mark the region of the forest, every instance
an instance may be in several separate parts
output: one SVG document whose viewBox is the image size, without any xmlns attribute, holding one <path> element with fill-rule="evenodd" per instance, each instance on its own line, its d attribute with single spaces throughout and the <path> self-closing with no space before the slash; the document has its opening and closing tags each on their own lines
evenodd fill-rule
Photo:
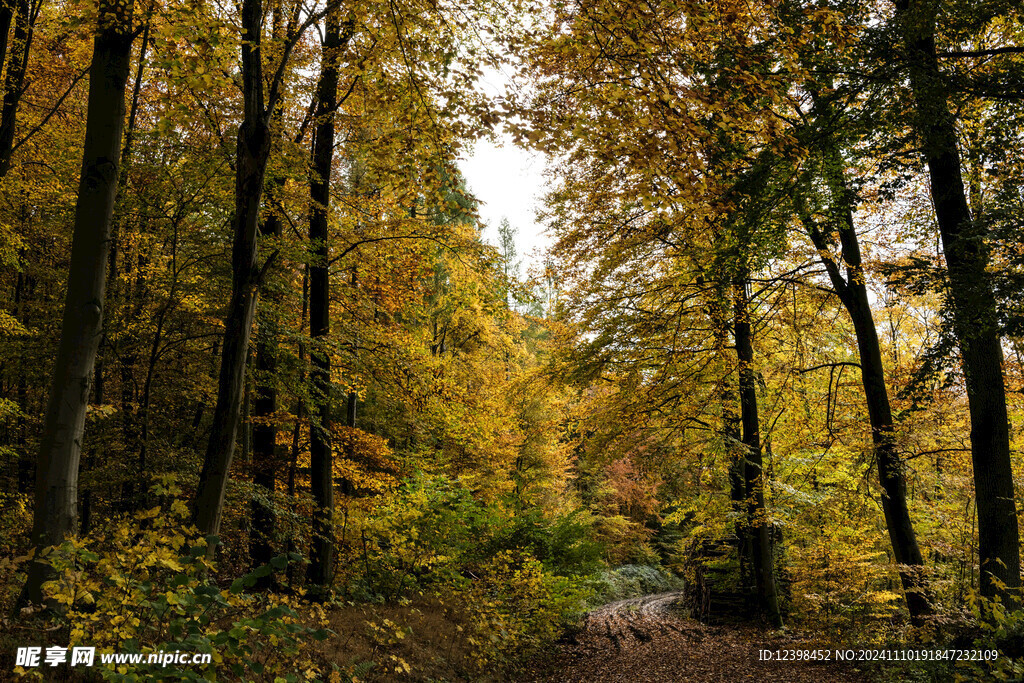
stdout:
<svg viewBox="0 0 1024 683">
<path fill-rule="evenodd" d="M 55 681 L 1024 681 L 1024 609 L 1018 493 L 1024 480 L 1024 6 L 1013 0 L 0 0 L 0 679 Z M 486 140 L 527 150 L 545 160 L 544 193 L 534 209 L 552 246 L 527 268 L 510 221 L 489 225 L 460 163 Z"/>
</svg>

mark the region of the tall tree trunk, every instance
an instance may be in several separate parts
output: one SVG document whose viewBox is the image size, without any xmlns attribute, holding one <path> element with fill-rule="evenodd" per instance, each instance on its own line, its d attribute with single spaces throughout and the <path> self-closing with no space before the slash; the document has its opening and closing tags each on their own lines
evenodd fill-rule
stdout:
<svg viewBox="0 0 1024 683">
<path fill-rule="evenodd" d="M 91 67 L 86 134 L 61 335 L 39 453 L 32 541 L 38 552 L 47 546 L 57 544 L 76 531 L 78 470 L 91 377 L 102 332 L 102 322 L 111 221 L 116 192 L 132 38 L 132 0 L 120 2 L 101 2 Z M 42 585 L 48 572 L 45 562 L 32 562 L 21 601 L 42 602 Z"/>
<path fill-rule="evenodd" d="M 270 151 L 269 116 L 264 101 L 264 84 L 261 46 L 263 14 L 261 0 L 243 0 L 241 10 L 243 37 L 241 67 L 244 113 L 237 137 L 234 233 L 232 253 L 232 290 L 226 317 L 217 399 L 211 433 L 194 503 L 194 520 L 200 531 L 207 535 L 219 533 L 230 468 L 235 448 L 250 335 L 255 312 L 260 271 L 257 265 L 257 237 L 264 178 Z"/>
<path fill-rule="evenodd" d="M 118 189 L 114 215 L 112 220 L 107 282 L 108 301 L 105 317 L 106 323 L 96 367 L 97 381 L 101 380 L 108 364 L 106 356 L 111 355 L 111 347 L 116 346 L 117 340 L 113 328 L 116 328 L 117 310 L 120 288 L 118 284 L 119 270 L 119 248 L 121 217 L 123 213 L 123 204 L 120 199 L 127 184 L 146 58 L 149 43 L 150 23 L 147 16 L 140 47 L 128 117 L 124 134 L 119 172 Z M 125 411 L 131 400 L 122 391 L 122 414 L 127 415 Z M 134 441 L 125 441 L 129 450 L 134 445 Z M 123 368 L 122 377 L 127 375 Z"/>
<path fill-rule="evenodd" d="M 909 611 L 914 621 L 933 613 L 923 572 L 924 563 L 908 508 L 905 468 L 895 441 L 894 424 L 885 377 L 884 367 L 878 335 L 870 305 L 854 221 L 854 197 L 845 180 L 842 156 L 832 140 L 826 137 L 822 143 L 825 149 L 822 171 L 823 179 L 831 197 L 832 228 L 839 234 L 841 259 L 846 266 L 846 277 L 841 273 L 838 262 L 824 255 L 834 253 L 834 246 L 800 201 L 797 202 L 801 220 L 821 257 L 837 295 L 849 314 L 854 325 L 861 367 L 861 372 L 880 484 L 883 490 L 882 505 L 890 540 L 899 571 Z"/>
<path fill-rule="evenodd" d="M 256 377 L 251 429 L 252 437 L 252 456 L 251 473 L 253 484 L 259 489 L 251 502 L 252 524 L 249 539 L 250 560 L 254 568 L 267 564 L 274 556 L 274 536 L 276 524 L 273 499 L 279 456 L 277 446 L 278 429 L 274 420 L 278 407 L 278 380 L 279 322 L 275 308 L 265 308 L 260 317 L 260 332 L 256 347 Z M 273 179 L 270 194 L 269 209 L 260 229 L 261 237 L 279 238 L 282 233 L 280 195 L 285 185 L 285 177 L 279 175 Z M 282 37 L 284 16 L 281 10 L 281 2 L 277 0 L 272 9 L 272 34 L 277 40 Z M 269 591 L 275 584 L 274 573 L 258 578 L 256 588 Z M 275 303 L 280 300 L 279 290 L 272 286 L 264 295 Z M 283 117 L 283 110 L 279 108 L 274 111 L 274 119 L 279 125 Z"/>
<path fill-rule="evenodd" d="M 261 313 L 260 333 L 256 349 L 256 396 L 253 402 L 253 456 L 252 475 L 254 485 L 260 488 L 259 494 L 252 502 L 253 519 L 250 540 L 250 557 L 254 567 L 266 564 L 274 557 L 274 536 L 276 523 L 272 501 L 272 497 L 276 488 L 276 476 L 280 458 L 276 442 L 278 431 L 274 416 L 278 409 L 278 321 L 273 311 L 266 310 Z M 264 237 L 280 237 L 282 233 L 282 222 L 276 208 L 267 215 L 260 230 Z M 273 574 L 259 579 L 258 588 L 269 589 L 273 583 Z M 284 178 L 273 180 L 273 184 L 278 190 L 283 189 Z M 276 294 L 271 293 L 265 296 L 278 298 Z"/>
<path fill-rule="evenodd" d="M 295 422 L 292 432 L 292 437 L 286 487 L 289 498 L 294 499 L 296 492 L 296 479 L 301 446 L 302 424 L 305 417 L 305 402 L 300 395 L 296 400 Z M 305 345 L 301 340 L 301 335 L 304 330 L 307 317 L 309 301 L 309 265 L 305 264 L 303 272 L 302 289 L 302 305 L 300 321 L 300 341 L 298 345 L 298 354 L 300 371 L 299 380 L 300 387 L 305 380 L 304 362 L 305 358 Z M 296 578 L 295 564 L 289 562 L 286 575 L 289 588 L 294 585 Z M 288 535 L 287 552 L 291 553 L 296 551 L 295 535 L 292 533 Z"/>
<path fill-rule="evenodd" d="M 340 19 L 336 9 L 327 14 L 321 73 L 317 85 L 316 127 L 313 142 L 313 167 L 310 182 L 310 239 L 312 251 L 310 269 L 310 332 L 313 343 L 311 350 L 311 379 L 316 411 L 311 427 L 310 464 L 311 491 L 316 505 L 309 571 L 310 582 L 323 587 L 329 586 L 332 577 L 334 536 L 332 519 L 334 503 L 333 458 L 330 434 L 331 424 L 331 407 L 330 356 L 324 343 L 329 332 L 330 301 L 329 296 L 329 250 L 328 239 L 329 190 L 335 140 L 334 117 L 337 97 L 339 53 L 343 45 Z"/>
<path fill-rule="evenodd" d="M 946 261 L 955 332 L 958 339 L 971 419 L 971 447 L 977 507 L 982 594 L 990 597 L 1002 594 L 1005 601 L 1014 601 L 1010 592 L 1001 590 L 1000 583 L 1010 589 L 1021 586 L 1018 524 L 1009 443 L 1009 431 L 1001 348 L 994 293 L 987 269 L 989 255 L 981 226 L 972 221 L 964 186 L 954 118 L 949 109 L 946 82 L 939 69 L 935 44 L 936 3 L 919 0 L 895 0 L 896 18 L 902 33 L 908 59 L 910 83 L 917 115 L 916 129 L 929 170 L 931 193 Z"/>
<path fill-rule="evenodd" d="M 17 468 L 16 481 L 17 491 L 23 492 L 30 490 L 34 478 L 32 470 L 33 460 L 28 454 L 28 423 L 26 417 L 29 413 L 26 344 L 22 343 L 19 347 L 19 366 L 17 375 L 16 398 L 19 410 L 16 427 L 16 440 Z M 18 272 L 15 294 L 16 318 L 28 328 L 30 323 L 27 300 L 34 288 L 32 279 L 26 272 Z"/>
<path fill-rule="evenodd" d="M 722 416 L 721 430 L 724 449 L 728 459 L 729 494 L 732 510 L 735 515 L 735 532 L 739 542 L 738 551 L 742 587 L 749 594 L 754 591 L 754 582 L 751 573 L 751 549 L 748 540 L 748 531 L 745 525 L 746 509 L 746 489 L 744 477 L 745 465 L 745 447 L 742 440 L 741 417 L 737 412 L 737 397 L 731 375 L 723 378 L 719 393 Z M 709 307 L 711 321 L 715 331 L 715 350 L 724 360 L 732 329 L 729 312 L 728 293 L 721 287 L 715 287 L 711 294 L 713 299 Z"/>
<path fill-rule="evenodd" d="M 726 377 L 719 395 L 722 407 L 723 435 L 729 459 L 728 475 L 730 487 L 730 501 L 732 510 L 735 515 L 735 532 L 738 543 L 737 549 L 741 586 L 747 599 L 756 592 L 756 582 L 753 574 L 754 562 L 750 529 L 747 522 L 746 448 L 742 440 L 741 415 L 736 412 L 737 399 L 736 392 L 731 377 Z"/>
<path fill-rule="evenodd" d="M 753 359 L 752 331 L 749 314 L 748 280 L 741 276 L 735 283 L 734 333 L 737 353 L 742 432 L 742 441 L 745 448 L 744 479 L 744 491 L 747 504 L 747 519 L 755 584 L 762 612 L 776 628 L 783 626 L 778 597 L 771 540 L 764 495 L 764 477 L 755 372 L 752 366 Z"/>
<path fill-rule="evenodd" d="M 7 62 L 10 28 L 14 13 L 14 8 L 16 0 L 0 0 L 0 71 Z"/>
<path fill-rule="evenodd" d="M 119 171 L 118 194 L 116 198 L 120 199 L 127 183 L 135 134 L 137 117 L 149 43 L 150 27 L 150 19 L 147 15 L 141 40 L 133 87 L 131 100 L 121 153 L 121 163 Z M 117 303 L 116 299 L 118 292 L 117 284 L 119 273 L 119 245 L 121 218 L 123 211 L 123 203 L 117 200 L 111 230 L 111 242 L 109 259 L 108 289 L 111 295 L 107 319 L 111 322 L 111 316 Z"/>
<path fill-rule="evenodd" d="M 0 177 L 4 177 L 9 171 L 13 152 L 18 107 L 25 88 L 25 79 L 38 6 L 32 7 L 27 0 L 6 0 L 16 4 L 14 33 L 10 47 L 10 59 L 7 60 L 2 103 L 0 107 Z M 10 17 L 0 16 L 0 22 L 5 20 L 9 25 Z M 4 30 L 4 50 L 8 49 L 6 42 L 6 30 Z M 8 11 L 5 6 L 4 12 Z"/>
</svg>

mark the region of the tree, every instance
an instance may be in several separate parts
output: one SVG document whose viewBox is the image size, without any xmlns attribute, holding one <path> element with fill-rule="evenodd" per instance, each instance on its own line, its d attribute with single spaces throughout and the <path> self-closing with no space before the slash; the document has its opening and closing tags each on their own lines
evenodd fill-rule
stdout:
<svg viewBox="0 0 1024 683">
<path fill-rule="evenodd" d="M 771 526 L 767 515 L 764 492 L 766 479 L 763 457 L 755 371 L 752 365 L 754 360 L 749 300 L 749 283 L 743 273 L 733 282 L 734 311 L 734 337 L 738 363 L 738 379 L 742 432 L 744 497 L 747 507 L 746 527 L 750 533 L 751 560 L 756 589 L 762 611 L 777 629 L 783 626 L 775 575 L 773 545 L 771 539 Z"/>
<path fill-rule="evenodd" d="M 0 106 L 0 177 L 5 176 L 9 170 L 13 153 L 17 114 L 20 102 L 25 89 L 25 82 L 33 36 L 33 29 L 41 7 L 41 0 L 31 3 L 27 0 L 5 0 L 0 8 L 0 67 L 6 63 L 2 102 Z M 12 40 L 8 44 L 8 34 L 13 12 L 15 25 Z"/>
<path fill-rule="evenodd" d="M 271 121 L 282 97 L 289 58 L 301 35 L 320 15 L 313 14 L 299 25 L 297 15 L 286 29 L 277 65 L 270 77 L 268 90 L 264 69 L 262 0 L 243 0 L 241 7 L 242 41 L 241 56 L 242 119 L 238 129 L 236 147 L 232 260 L 232 288 L 225 321 L 217 397 L 212 428 L 193 506 L 193 518 L 199 529 L 209 535 L 219 533 L 224 502 L 238 427 L 250 336 L 255 313 L 258 290 L 267 268 L 277 256 L 273 254 L 260 265 L 257 259 L 258 233 L 265 174 L 272 144 Z"/>
<path fill-rule="evenodd" d="M 965 379 L 971 419 L 971 445 L 977 506 L 982 595 L 1013 598 L 1004 588 L 1014 589 L 1021 586 L 1019 536 L 1009 438 L 1009 427 L 996 301 L 988 271 L 989 248 L 977 222 L 973 221 L 966 197 L 955 120 L 949 107 L 947 83 L 939 68 L 935 41 L 937 9 L 933 3 L 920 0 L 896 0 L 894 17 L 908 61 L 908 73 L 916 115 L 915 128 L 928 169 L 931 196 L 942 242 L 949 280 L 949 296 Z"/>
<path fill-rule="evenodd" d="M 856 108 L 859 80 L 838 89 L 831 73 L 843 56 L 855 65 L 860 54 L 849 55 L 842 49 L 825 52 L 811 48 L 805 51 L 805 61 L 816 78 L 803 84 L 813 108 L 797 133 L 809 152 L 800 186 L 792 193 L 795 212 L 816 250 L 834 291 L 853 322 L 857 342 L 859 363 L 879 480 L 882 490 L 882 505 L 887 529 L 911 617 L 917 621 L 933 612 L 923 574 L 924 562 L 908 507 L 906 469 L 895 438 L 896 427 L 891 406 L 879 339 L 868 293 L 867 280 L 854 218 L 859 198 L 847 181 L 844 154 L 839 142 L 843 135 L 856 140 L 855 124 L 849 112 L 837 112 L 837 107 Z M 801 174 L 788 171 L 800 181 Z M 807 207 L 808 196 L 814 209 Z"/>
<path fill-rule="evenodd" d="M 73 242 L 60 340 L 38 459 L 33 537 L 37 558 L 46 546 L 55 545 L 76 532 L 78 475 L 82 439 L 91 380 L 102 331 L 107 259 L 109 250 L 111 222 L 118 183 L 118 170 L 125 113 L 125 98 L 132 41 L 133 0 L 107 0 L 99 3 L 90 78 L 86 135 L 75 218 Z M 38 559 L 31 564 L 21 599 L 37 603 L 42 601 L 41 588 L 47 574 L 47 565 Z"/>
<path fill-rule="evenodd" d="M 316 410 L 315 420 L 311 430 L 310 460 L 312 493 L 316 504 L 309 572 L 310 581 L 325 589 L 330 584 L 333 568 L 334 531 L 333 526 L 334 498 L 334 473 L 331 438 L 331 363 L 329 350 L 325 347 L 330 328 L 330 296 L 328 219 L 330 208 L 330 189 L 335 141 L 335 114 L 337 107 L 340 54 L 352 35 L 353 25 L 350 20 L 343 29 L 339 11 L 328 12 L 321 59 L 321 71 L 317 86 L 316 126 L 313 141 L 313 164 L 310 175 L 310 222 L 309 235 L 311 247 L 310 282 L 310 326 L 312 367 L 310 377 Z M 354 418 L 355 407 L 352 403 L 350 410 Z"/>
<path fill-rule="evenodd" d="M 277 444 L 278 426 L 276 422 L 279 405 L 279 390 L 280 322 L 277 318 L 277 311 L 268 306 L 263 309 L 263 318 L 256 350 L 255 368 L 257 373 L 255 396 L 253 403 L 253 484 L 261 488 L 253 502 L 253 526 L 250 538 L 250 557 L 255 568 L 267 564 L 274 556 L 275 514 L 272 501 L 276 489 L 278 468 L 281 460 Z M 271 208 L 261 225 L 261 236 L 265 239 L 282 238 L 281 206 Z M 274 579 L 272 575 L 261 578 L 260 585 L 267 588 Z M 279 292 L 274 292 L 269 298 L 280 299 Z"/>
<path fill-rule="evenodd" d="M 880 343 L 872 312 L 854 223 L 853 192 L 847 187 L 840 155 L 826 132 L 823 146 L 826 155 L 820 162 L 820 172 L 832 202 L 824 210 L 831 219 L 822 226 L 798 199 L 798 212 L 827 272 L 834 290 L 853 321 L 857 341 L 861 375 L 875 453 L 879 481 L 883 489 L 882 506 L 896 562 L 901 566 L 900 575 L 911 616 L 917 619 L 932 613 L 922 573 L 924 563 L 908 508 L 905 468 L 895 440 L 895 426 L 886 383 Z M 839 238 L 840 254 L 835 256 L 835 234 Z M 841 273 L 840 264 L 845 264 L 846 276 Z"/>
</svg>

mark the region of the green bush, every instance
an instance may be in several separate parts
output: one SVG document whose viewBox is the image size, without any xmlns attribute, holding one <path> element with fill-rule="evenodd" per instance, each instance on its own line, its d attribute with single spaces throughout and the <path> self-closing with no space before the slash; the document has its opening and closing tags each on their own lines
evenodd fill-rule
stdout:
<svg viewBox="0 0 1024 683">
<path fill-rule="evenodd" d="M 511 550 L 526 552 L 542 562 L 548 570 L 559 576 L 575 576 L 591 574 L 599 568 L 603 552 L 602 545 L 594 540 L 593 516 L 583 510 L 577 510 L 552 518 L 546 517 L 542 510 L 535 508 L 508 517 L 499 521 L 499 525 L 493 532 L 493 537 L 480 548 L 484 556 L 492 556 L 502 551 Z"/>
<path fill-rule="evenodd" d="M 322 609 L 295 598 L 272 594 L 245 592 L 260 579 L 299 556 L 281 556 L 223 589 L 212 581 L 212 566 L 206 559 L 207 541 L 186 525 L 188 511 L 172 478 L 166 478 L 152 488 L 152 495 L 168 503 L 115 522 L 94 536 L 67 541 L 44 556 L 54 570 L 54 579 L 43 585 L 48 600 L 60 606 L 57 614 L 69 635 L 70 646 L 96 646 L 98 667 L 100 652 L 133 653 L 209 653 L 213 659 L 207 666 L 165 667 L 160 664 L 107 665 L 98 671 L 107 681 L 239 679 L 300 681 L 315 664 L 305 655 L 310 639 L 323 639 L 329 632 L 317 627 L 325 620 Z"/>
<path fill-rule="evenodd" d="M 340 551 L 348 555 L 341 581 L 349 597 L 364 600 L 392 600 L 409 591 L 427 589 L 436 584 L 451 585 L 473 580 L 473 569 L 506 551 L 538 560 L 548 572 L 560 576 L 588 575 L 599 565 L 602 549 L 592 538 L 592 524 L 588 513 L 578 511 L 549 519 L 540 509 L 520 511 L 499 504 L 479 501 L 460 481 L 442 477 L 415 476 L 407 480 L 372 510 L 350 514 L 348 521 L 350 542 Z"/>
<path fill-rule="evenodd" d="M 348 516 L 350 542 L 341 551 L 347 554 L 341 579 L 350 599 L 373 601 L 401 600 L 415 592 L 434 595 L 467 610 L 471 624 L 465 636 L 480 671 L 496 664 L 504 666 L 557 637 L 567 622 L 583 609 L 591 592 L 579 577 L 590 573 L 600 562 L 601 548 L 593 539 L 589 513 L 579 512 L 548 518 L 539 509 L 522 510 L 496 502 L 482 502 L 456 478 L 417 476 L 406 480 L 372 509 Z"/>
<path fill-rule="evenodd" d="M 475 632 L 469 635 L 470 643 L 474 645 L 478 662 L 482 668 L 493 662 L 507 665 L 557 638 L 569 621 L 580 613 L 590 596 L 590 590 L 573 579 L 552 574 L 536 559 L 513 550 L 504 550 L 477 568 L 477 580 L 456 590 L 456 594 L 464 601 L 473 617 Z"/>
<path fill-rule="evenodd" d="M 590 604 L 598 605 L 639 596 L 682 589 L 683 584 L 681 579 L 659 567 L 647 565 L 625 565 L 620 567 L 603 571 L 589 578 L 586 585 L 594 592 Z"/>
</svg>

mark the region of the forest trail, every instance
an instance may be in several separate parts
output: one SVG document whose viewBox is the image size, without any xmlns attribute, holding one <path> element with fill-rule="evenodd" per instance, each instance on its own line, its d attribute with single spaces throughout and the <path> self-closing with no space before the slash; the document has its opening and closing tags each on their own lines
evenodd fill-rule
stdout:
<svg viewBox="0 0 1024 683">
<path fill-rule="evenodd" d="M 600 607 L 587 615 L 580 629 L 564 640 L 556 652 L 538 661 L 527 680 L 533 683 L 638 683 L 731 683 L 737 681 L 804 683 L 863 683 L 868 679 L 852 666 L 833 663 L 759 661 L 759 649 L 800 648 L 801 644 L 790 637 L 773 635 L 754 626 L 745 624 L 708 625 L 680 616 L 674 607 L 682 595 L 678 591 L 619 601 Z"/>
</svg>

